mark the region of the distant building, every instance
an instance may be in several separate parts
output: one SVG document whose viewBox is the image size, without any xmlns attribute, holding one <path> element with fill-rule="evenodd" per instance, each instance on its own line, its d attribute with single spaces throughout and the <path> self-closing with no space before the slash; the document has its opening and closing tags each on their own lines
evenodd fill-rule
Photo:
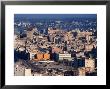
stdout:
<svg viewBox="0 0 110 89">
<path fill-rule="evenodd" d="M 50 34 L 48 39 L 49 39 L 50 42 L 54 42 L 54 36 L 51 34 Z"/>
<path fill-rule="evenodd" d="M 62 53 L 62 52 L 61 48 L 55 47 L 52 48 L 52 53 L 56 52 L 57 53 Z"/>
<path fill-rule="evenodd" d="M 59 32 L 61 30 L 58 29 L 48 28 L 48 34 L 54 34 Z"/>
<path fill-rule="evenodd" d="M 59 37 L 55 37 L 54 40 L 55 44 L 57 44 L 61 43 L 61 38 Z"/>
<path fill-rule="evenodd" d="M 37 29 L 29 28 L 31 29 L 27 30 L 27 38 L 31 39 L 32 40 L 33 39 L 33 35 L 36 30 Z"/>
<path fill-rule="evenodd" d="M 93 45 L 85 45 L 85 50 L 87 51 L 91 51 L 93 47 Z"/>
</svg>

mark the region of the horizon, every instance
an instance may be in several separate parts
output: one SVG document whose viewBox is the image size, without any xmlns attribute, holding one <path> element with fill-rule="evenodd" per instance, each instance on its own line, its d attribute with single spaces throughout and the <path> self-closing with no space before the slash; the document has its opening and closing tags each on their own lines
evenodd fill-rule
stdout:
<svg viewBox="0 0 110 89">
<path fill-rule="evenodd" d="M 14 19 L 20 18 L 33 19 L 60 19 L 73 18 L 92 18 L 96 19 L 97 18 L 97 14 L 14 14 Z"/>
</svg>

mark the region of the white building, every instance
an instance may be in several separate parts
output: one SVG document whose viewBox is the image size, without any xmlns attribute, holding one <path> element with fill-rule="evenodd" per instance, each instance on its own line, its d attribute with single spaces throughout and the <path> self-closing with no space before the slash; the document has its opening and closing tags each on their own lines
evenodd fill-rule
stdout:
<svg viewBox="0 0 110 89">
<path fill-rule="evenodd" d="M 30 60 L 34 59 L 34 56 L 37 54 L 35 53 L 34 53 L 30 52 Z"/>
<path fill-rule="evenodd" d="M 25 67 L 25 76 L 32 76 L 31 71 L 31 69 L 26 69 Z"/>
<path fill-rule="evenodd" d="M 67 59 L 71 61 L 72 60 L 71 55 L 72 54 L 59 54 L 59 60 Z"/>
</svg>

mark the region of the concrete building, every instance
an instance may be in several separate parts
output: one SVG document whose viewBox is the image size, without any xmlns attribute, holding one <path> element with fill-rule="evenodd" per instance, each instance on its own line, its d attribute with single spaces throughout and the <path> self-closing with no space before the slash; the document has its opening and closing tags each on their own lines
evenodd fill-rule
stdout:
<svg viewBox="0 0 110 89">
<path fill-rule="evenodd" d="M 20 65 L 16 65 L 16 67 L 14 69 L 14 76 L 32 76 L 31 71 L 31 69 L 28 69 L 24 66 Z"/>
<path fill-rule="evenodd" d="M 84 57 L 84 52 L 80 52 L 75 55 L 78 57 Z"/>
<path fill-rule="evenodd" d="M 46 53 L 45 52 L 43 59 L 45 60 L 49 60 L 50 58 L 50 54 Z"/>
<path fill-rule="evenodd" d="M 14 66 L 14 76 L 25 76 L 25 67 L 23 66 L 21 66 L 18 64 Z"/>
<path fill-rule="evenodd" d="M 95 68 L 95 63 L 94 59 L 85 59 L 85 65 L 86 71 L 91 72 L 93 72 Z"/>
<path fill-rule="evenodd" d="M 79 74 L 77 75 L 81 76 L 85 76 L 86 72 L 84 67 L 80 68 L 78 68 L 78 69 Z"/>
<path fill-rule="evenodd" d="M 58 29 L 48 28 L 48 34 L 54 34 L 59 32 L 61 30 Z"/>
<path fill-rule="evenodd" d="M 35 30 L 37 29 L 31 28 L 28 30 L 27 31 L 27 38 L 31 39 L 32 41 L 33 37 L 33 33 L 37 31 Z"/>
<path fill-rule="evenodd" d="M 55 43 L 57 44 L 61 43 L 61 38 L 59 37 L 55 37 L 54 40 Z"/>
<path fill-rule="evenodd" d="M 36 54 L 39 52 L 36 50 L 34 50 L 30 52 L 30 60 L 34 59 Z"/>
<path fill-rule="evenodd" d="M 44 54 L 40 53 L 38 55 L 37 53 L 37 58 L 34 60 L 43 60 L 43 55 Z"/>
<path fill-rule="evenodd" d="M 72 54 L 59 54 L 59 60 L 68 59 L 70 62 L 72 60 L 71 55 Z"/>
<path fill-rule="evenodd" d="M 31 71 L 31 69 L 27 69 L 25 68 L 24 72 L 25 70 L 25 76 L 32 76 Z"/>
<path fill-rule="evenodd" d="M 62 53 L 62 49 L 57 47 L 53 47 L 52 49 L 52 53 L 55 53 L 53 52 L 58 53 Z"/>
<path fill-rule="evenodd" d="M 50 60 L 50 54 L 48 53 L 35 53 L 34 58 L 35 61 L 39 61 L 46 60 Z"/>
<path fill-rule="evenodd" d="M 85 50 L 87 51 L 91 51 L 93 47 L 93 45 L 85 45 Z"/>
</svg>

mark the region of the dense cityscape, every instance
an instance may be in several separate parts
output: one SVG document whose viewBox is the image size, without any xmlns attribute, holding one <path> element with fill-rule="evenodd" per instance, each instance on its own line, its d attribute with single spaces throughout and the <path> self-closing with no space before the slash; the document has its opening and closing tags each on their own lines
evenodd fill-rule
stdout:
<svg viewBox="0 0 110 89">
<path fill-rule="evenodd" d="M 29 14 L 15 14 L 14 17 L 14 75 L 17 76 L 97 76 L 97 15 L 95 14 L 67 14 L 33 14 L 35 15 Z"/>
</svg>

